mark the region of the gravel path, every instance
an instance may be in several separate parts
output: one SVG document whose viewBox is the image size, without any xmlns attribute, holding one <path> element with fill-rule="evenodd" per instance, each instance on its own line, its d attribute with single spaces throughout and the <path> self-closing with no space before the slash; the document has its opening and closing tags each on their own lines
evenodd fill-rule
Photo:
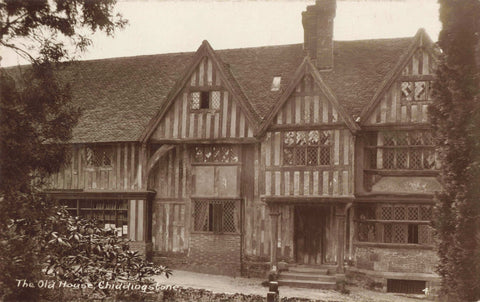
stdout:
<svg viewBox="0 0 480 302">
<path fill-rule="evenodd" d="M 251 294 L 266 296 L 268 289 L 260 284 L 265 280 L 254 278 L 234 277 L 205 274 L 178 270 L 174 270 L 172 276 L 168 279 L 162 276 L 155 277 L 155 281 L 160 284 L 171 285 L 176 285 L 185 288 L 191 287 L 192 288 L 209 290 L 216 293 L 227 293 L 232 294 L 236 293 Z M 314 300 L 326 301 L 353 302 L 392 302 L 400 301 L 411 302 L 428 301 L 423 295 L 406 295 L 387 293 L 383 293 L 371 291 L 361 288 L 349 286 L 350 294 L 342 294 L 338 292 L 329 290 L 294 288 L 286 286 L 280 286 L 279 291 L 281 297 L 291 297 L 306 298 Z"/>
</svg>

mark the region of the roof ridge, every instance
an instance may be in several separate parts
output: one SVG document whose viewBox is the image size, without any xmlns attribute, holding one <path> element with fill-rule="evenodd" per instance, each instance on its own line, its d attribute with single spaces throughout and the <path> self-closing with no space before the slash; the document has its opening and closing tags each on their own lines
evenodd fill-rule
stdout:
<svg viewBox="0 0 480 302">
<path fill-rule="evenodd" d="M 335 42 L 358 42 L 377 41 L 382 41 L 387 42 L 385 41 L 402 40 L 412 39 L 416 36 L 405 36 L 403 37 L 382 38 L 369 38 L 365 39 L 347 40 L 332 40 Z"/>
</svg>

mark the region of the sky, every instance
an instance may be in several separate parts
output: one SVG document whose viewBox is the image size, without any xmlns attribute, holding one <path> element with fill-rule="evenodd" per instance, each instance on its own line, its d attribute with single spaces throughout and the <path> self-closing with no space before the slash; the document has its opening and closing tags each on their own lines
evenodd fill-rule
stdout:
<svg viewBox="0 0 480 302">
<path fill-rule="evenodd" d="M 301 12 L 316 1 L 269 0 L 222 0 L 173 1 L 161 0 L 121 0 L 117 3 L 116 10 L 129 20 L 129 25 L 124 29 L 116 33 L 114 38 L 106 37 L 102 32 L 92 36 L 93 44 L 79 59 L 85 60 L 164 53 L 196 51 L 203 40 L 208 40 L 214 49 L 236 48 L 299 43 L 303 43 L 303 28 L 301 22 Z M 413 36 L 422 26 L 434 41 L 437 40 L 441 25 L 438 19 L 438 4 L 436 0 L 337 0 L 337 12 L 334 21 L 334 40 L 343 40 L 387 38 Z M 2 58 L 1 67 L 27 63 L 14 54 L 0 48 Z"/>
</svg>

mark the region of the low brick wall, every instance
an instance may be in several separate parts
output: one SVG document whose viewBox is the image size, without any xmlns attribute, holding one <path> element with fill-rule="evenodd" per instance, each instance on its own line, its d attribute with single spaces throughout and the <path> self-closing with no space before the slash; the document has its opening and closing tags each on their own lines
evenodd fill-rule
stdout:
<svg viewBox="0 0 480 302">
<path fill-rule="evenodd" d="M 188 262 L 189 270 L 207 273 L 238 276 L 241 272 L 241 236 L 237 234 L 221 234 L 199 233 L 192 233 L 190 236 L 190 245 L 188 257 Z"/>
<path fill-rule="evenodd" d="M 270 261 L 269 257 L 251 256 L 244 256 L 242 263 L 242 276 L 247 277 L 263 278 L 267 278 L 268 273 L 270 269 Z"/>
<path fill-rule="evenodd" d="M 436 275 L 435 270 L 438 260 L 435 250 L 427 248 L 416 248 L 413 246 L 404 247 L 400 246 L 390 247 L 362 246 L 355 246 L 354 249 L 355 254 L 353 266 L 347 269 L 347 277 L 349 282 L 367 288 L 374 290 L 387 291 L 387 279 L 408 280 L 418 280 L 426 282 L 426 286 L 431 290 L 432 294 L 439 288 L 440 283 L 440 278 Z"/>
<path fill-rule="evenodd" d="M 188 266 L 188 258 L 186 253 L 166 253 L 158 252 L 154 251 L 152 259 L 155 264 L 167 266 L 167 267 L 177 269 L 187 270 Z"/>
<path fill-rule="evenodd" d="M 381 247 L 357 246 L 354 248 L 355 262 L 355 268 L 377 271 L 388 272 L 413 273 L 425 273 L 430 274 L 435 273 L 435 267 L 438 262 L 438 258 L 435 251 L 433 249 L 429 249 L 406 247 L 405 248 L 399 247 Z"/>
</svg>

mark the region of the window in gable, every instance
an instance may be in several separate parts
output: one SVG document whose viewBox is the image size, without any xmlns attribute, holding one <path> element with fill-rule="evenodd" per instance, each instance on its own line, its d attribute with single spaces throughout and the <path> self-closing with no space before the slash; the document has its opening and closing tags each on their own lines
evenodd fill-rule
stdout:
<svg viewBox="0 0 480 302">
<path fill-rule="evenodd" d="M 409 102 L 416 101 L 414 102 L 431 101 L 432 99 L 432 81 L 405 81 L 401 83 L 401 100 Z"/>
<path fill-rule="evenodd" d="M 200 92 L 195 92 L 191 93 L 191 109 L 196 110 L 200 109 Z"/>
<path fill-rule="evenodd" d="M 220 101 L 221 97 L 220 95 L 220 91 L 212 91 L 211 94 L 211 108 L 215 110 L 219 110 L 220 108 Z"/>
<path fill-rule="evenodd" d="M 203 110 L 208 109 L 219 110 L 221 103 L 221 96 L 220 91 L 200 91 L 196 92 L 192 92 L 190 96 L 190 110 Z"/>
<path fill-rule="evenodd" d="M 200 109 L 209 109 L 209 103 L 210 93 L 207 91 L 202 91 L 200 94 Z"/>
</svg>

